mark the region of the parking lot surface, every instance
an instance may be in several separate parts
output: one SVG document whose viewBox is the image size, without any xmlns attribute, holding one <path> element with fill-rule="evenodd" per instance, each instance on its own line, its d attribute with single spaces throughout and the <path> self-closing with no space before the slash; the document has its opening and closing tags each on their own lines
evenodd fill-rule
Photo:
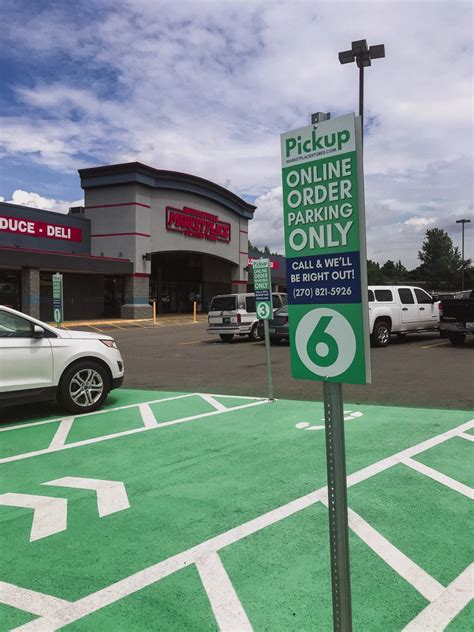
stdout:
<svg viewBox="0 0 474 632">
<path fill-rule="evenodd" d="M 22 410 L 1 425 L 0 532 L 1 542 L 0 629 L 35 630 L 200 630 L 227 629 L 230 621 L 236 630 L 331 630 L 332 618 L 325 481 L 326 475 L 322 404 L 191 393 L 121 390 L 112 393 L 103 411 L 78 417 L 54 416 L 39 420 Z M 472 612 L 469 608 L 471 545 L 466 533 L 474 475 L 472 452 L 474 420 L 468 411 L 400 408 L 345 404 L 354 630 L 467 630 Z"/>
<path fill-rule="evenodd" d="M 172 326 L 108 328 L 106 333 L 115 337 L 126 362 L 125 386 L 132 388 L 209 391 L 248 396 L 266 396 L 266 373 L 264 343 L 250 343 L 247 338 L 235 339 L 231 344 L 223 343 L 218 337 L 207 335 L 205 321 L 195 324 L 183 324 Z M 474 409 L 474 336 L 462 347 L 455 347 L 435 334 L 413 334 L 401 342 L 394 337 L 389 347 L 371 349 L 373 384 L 366 386 L 343 386 L 344 397 L 347 401 L 393 405 L 469 409 Z M 290 373 L 290 350 L 286 344 L 271 347 L 275 397 L 322 401 L 322 384 L 317 382 L 293 380 Z"/>
</svg>

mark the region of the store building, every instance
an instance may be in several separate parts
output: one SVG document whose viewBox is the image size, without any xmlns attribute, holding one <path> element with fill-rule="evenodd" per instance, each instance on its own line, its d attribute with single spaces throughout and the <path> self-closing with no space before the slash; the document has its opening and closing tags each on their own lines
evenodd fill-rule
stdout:
<svg viewBox="0 0 474 632">
<path fill-rule="evenodd" d="M 52 274 L 60 271 L 64 276 L 64 320 L 119 317 L 126 318 L 145 318 L 151 316 L 150 300 L 156 300 L 158 314 L 191 312 L 195 300 L 199 310 L 205 311 L 212 297 L 217 294 L 246 290 L 248 283 L 248 221 L 253 217 L 255 207 L 221 186 L 193 175 L 156 169 L 137 162 L 79 170 L 85 201 L 84 207 L 75 207 L 66 215 L 0 202 L 0 302 L 48 321 L 52 320 Z"/>
<path fill-rule="evenodd" d="M 64 290 L 64 313 L 68 320 L 119 316 L 121 302 L 123 298 L 123 277 L 133 272 L 133 263 L 125 258 L 95 257 L 91 255 L 91 222 L 82 216 L 66 215 L 8 203 L 0 202 L 0 303 L 21 310 L 45 321 L 53 321 L 52 288 L 52 273 L 63 272 Z"/>
<path fill-rule="evenodd" d="M 221 186 L 199 177 L 179 172 L 160 170 L 138 163 L 130 163 L 79 170 L 85 197 L 84 217 L 91 221 L 92 255 L 97 257 L 128 258 L 133 262 L 133 272 L 124 278 L 124 302 L 121 311 L 123 317 L 130 318 L 148 317 L 151 313 L 149 299 L 156 299 L 158 313 L 192 312 L 194 300 L 200 310 L 205 311 L 212 297 L 217 294 L 237 291 L 247 286 L 248 234 L 248 221 L 252 219 L 255 207 Z"/>
</svg>

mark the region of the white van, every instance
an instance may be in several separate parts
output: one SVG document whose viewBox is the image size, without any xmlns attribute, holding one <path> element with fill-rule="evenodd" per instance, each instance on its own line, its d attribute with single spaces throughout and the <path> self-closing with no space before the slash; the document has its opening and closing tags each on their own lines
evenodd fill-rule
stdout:
<svg viewBox="0 0 474 632">
<path fill-rule="evenodd" d="M 439 311 L 439 301 L 435 301 L 426 291 L 419 287 L 406 286 L 368 286 L 369 322 L 371 338 L 371 345 L 375 347 L 381 347 L 389 345 L 391 334 L 394 333 L 402 339 L 406 334 L 423 331 L 434 331 L 438 330 L 440 316 Z"/>
<path fill-rule="evenodd" d="M 208 325 L 207 332 L 212 335 L 219 335 L 222 341 L 226 342 L 230 342 L 235 335 L 240 336 L 249 336 L 250 340 L 257 341 L 261 339 L 257 330 L 258 320 L 256 313 L 256 302 L 254 293 L 237 293 L 233 294 L 219 295 L 213 298 L 211 302 L 208 314 Z M 273 309 L 277 309 L 287 304 L 287 293 L 272 292 Z"/>
</svg>

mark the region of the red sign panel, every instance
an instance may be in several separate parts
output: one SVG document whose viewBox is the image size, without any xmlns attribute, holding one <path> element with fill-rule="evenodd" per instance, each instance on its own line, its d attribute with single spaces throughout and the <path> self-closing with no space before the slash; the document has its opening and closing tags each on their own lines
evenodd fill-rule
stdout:
<svg viewBox="0 0 474 632">
<path fill-rule="evenodd" d="M 270 259 L 270 268 L 276 270 L 278 270 L 280 267 L 278 260 L 272 259 Z M 253 263 L 259 259 L 255 258 L 250 258 L 249 256 L 248 261 L 248 265 L 249 267 L 253 267 Z"/>
<path fill-rule="evenodd" d="M 200 239 L 205 239 L 211 241 L 219 241 L 229 243 L 231 238 L 231 228 L 230 224 L 219 220 L 218 216 L 187 207 L 181 209 L 177 209 L 170 207 L 166 207 L 166 228 L 171 231 L 178 232 L 190 237 Z"/>
<path fill-rule="evenodd" d="M 79 228 L 56 224 L 40 221 L 0 215 L 0 232 L 20 234 L 28 236 L 48 238 L 49 239 L 57 239 L 75 242 L 82 242 L 82 230 Z"/>
</svg>

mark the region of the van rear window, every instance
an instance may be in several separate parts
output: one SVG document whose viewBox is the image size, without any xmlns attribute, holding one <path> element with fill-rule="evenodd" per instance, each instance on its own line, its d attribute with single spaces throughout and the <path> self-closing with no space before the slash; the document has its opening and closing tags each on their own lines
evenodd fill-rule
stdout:
<svg viewBox="0 0 474 632">
<path fill-rule="evenodd" d="M 222 296 L 220 297 L 215 297 L 212 301 L 210 311 L 230 311 L 236 309 L 236 296 Z"/>
</svg>

